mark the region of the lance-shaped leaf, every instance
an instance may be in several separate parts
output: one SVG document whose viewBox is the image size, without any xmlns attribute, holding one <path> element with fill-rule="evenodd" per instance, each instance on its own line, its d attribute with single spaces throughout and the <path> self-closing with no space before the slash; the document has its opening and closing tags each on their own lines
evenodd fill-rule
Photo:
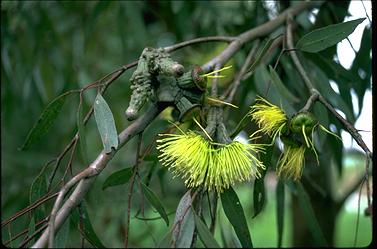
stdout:
<svg viewBox="0 0 377 249">
<path fill-rule="evenodd" d="M 236 193 L 232 187 L 227 188 L 221 195 L 221 200 L 224 211 L 228 219 L 232 225 L 243 247 L 249 248 L 253 247 L 251 238 L 244 212 L 238 197 Z"/>
<path fill-rule="evenodd" d="M 299 203 L 303 212 L 307 225 L 312 235 L 318 246 L 327 246 L 327 243 L 314 212 L 309 197 L 301 183 L 300 182 L 296 184 L 298 199 L 299 199 Z"/>
<path fill-rule="evenodd" d="M 172 236 L 172 246 L 178 248 L 190 248 L 193 238 L 194 231 L 195 227 L 195 223 L 193 215 L 191 208 L 192 200 L 191 196 L 191 192 L 189 189 L 185 194 L 180 201 L 177 208 L 174 223 L 174 228 Z"/>
<path fill-rule="evenodd" d="M 316 53 L 334 45 L 338 43 L 350 35 L 355 29 L 359 24 L 363 22 L 365 18 L 361 18 L 350 21 L 342 23 L 330 25 L 322 28 L 317 29 L 303 36 L 296 44 L 296 48 L 306 52 Z"/>
<path fill-rule="evenodd" d="M 101 138 L 104 148 L 105 153 L 111 153 L 111 148 L 117 149 L 118 145 L 118 137 L 113 116 L 113 115 L 108 105 L 102 96 L 98 94 L 95 100 L 94 107 L 94 114 L 97 125 Z"/>
<path fill-rule="evenodd" d="M 46 134 L 51 127 L 61 111 L 61 110 L 66 99 L 70 94 L 75 91 L 69 91 L 64 93 L 57 97 L 48 104 L 39 117 L 37 121 L 32 128 L 28 134 L 26 139 L 20 150 L 26 150 L 30 148 L 32 144 L 40 140 L 42 136 Z"/>
<path fill-rule="evenodd" d="M 271 79 L 278 92 L 289 101 L 297 103 L 300 101 L 297 97 L 292 94 L 288 88 L 284 85 L 279 76 L 272 66 L 269 66 L 270 74 Z"/>
<path fill-rule="evenodd" d="M 200 238 L 205 246 L 208 248 L 221 248 L 221 247 L 217 242 L 211 233 L 208 228 L 197 214 L 194 211 L 194 215 L 196 227 Z"/>
<path fill-rule="evenodd" d="M 81 204 L 81 205 L 72 212 L 71 217 L 72 220 L 75 225 L 78 226 L 80 231 L 87 241 L 88 241 L 96 248 L 105 248 L 105 247 L 95 232 L 93 228 L 86 209 L 83 202 L 82 204 Z M 81 211 L 78 211 L 79 207 Z"/>
<path fill-rule="evenodd" d="M 141 183 L 142 191 L 149 202 L 158 212 L 165 221 L 167 225 L 168 227 L 169 225 L 169 220 L 165 210 L 160 200 L 154 192 L 142 182 Z"/>
<path fill-rule="evenodd" d="M 107 178 L 106 179 L 102 187 L 102 190 L 104 190 L 109 187 L 116 186 L 124 184 L 128 182 L 132 175 L 132 168 L 130 167 L 115 172 L 112 174 Z"/>
<path fill-rule="evenodd" d="M 282 244 L 283 233 L 284 221 L 284 210 L 285 198 L 284 183 L 280 180 L 279 180 L 276 187 L 276 193 L 277 207 L 276 212 L 277 210 L 277 225 L 278 239 L 278 243 L 277 247 L 280 248 Z"/>
</svg>

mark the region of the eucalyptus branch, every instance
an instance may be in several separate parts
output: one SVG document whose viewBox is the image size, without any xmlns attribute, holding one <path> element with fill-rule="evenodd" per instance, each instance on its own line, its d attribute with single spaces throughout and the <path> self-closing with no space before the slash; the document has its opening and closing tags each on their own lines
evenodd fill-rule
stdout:
<svg viewBox="0 0 377 249">
<path fill-rule="evenodd" d="M 365 172 L 364 176 L 367 186 L 367 195 L 368 207 L 372 206 L 371 205 L 371 195 L 369 185 L 369 163 L 372 158 L 372 153 L 366 145 L 358 131 L 347 119 L 343 118 L 329 102 L 319 92 L 313 85 L 296 54 L 293 43 L 292 26 L 292 21 L 289 16 L 287 19 L 287 44 L 290 51 L 291 57 L 295 66 L 304 80 L 306 86 L 311 93 L 312 94 L 308 102 L 304 108 L 308 106 L 310 107 L 314 100 L 317 100 L 327 108 L 343 126 L 349 133 L 358 144 L 362 148 L 366 154 L 366 161 Z"/>
<path fill-rule="evenodd" d="M 317 7 L 323 2 L 321 1 L 315 1 L 311 2 L 303 2 L 287 9 L 274 19 L 259 26 L 255 28 L 249 30 L 243 33 L 238 36 L 217 56 L 212 59 L 203 66 L 202 67 L 205 72 L 212 70 L 216 65 L 224 65 L 244 44 L 253 40 L 257 38 L 262 37 L 267 35 L 279 27 L 284 24 L 285 21 L 288 14 L 294 16 L 300 13 L 305 10 Z"/>
<path fill-rule="evenodd" d="M 186 41 L 180 43 L 165 47 L 164 50 L 166 52 L 172 52 L 176 50 L 184 47 L 189 46 L 200 43 L 211 42 L 215 41 L 222 42 L 231 42 L 235 40 L 235 37 L 223 36 L 212 36 L 208 37 L 203 37 L 190 40 Z"/>
<path fill-rule="evenodd" d="M 257 40 L 254 44 L 252 48 L 247 56 L 243 65 L 241 69 L 237 75 L 233 83 L 229 88 L 231 87 L 231 90 L 226 100 L 225 101 L 230 103 L 233 101 L 234 97 L 235 94 L 239 86 L 244 75 L 249 67 L 252 60 L 255 56 L 257 49 L 259 45 L 259 41 Z M 226 95 L 226 92 L 223 96 L 224 99 Z"/>
<path fill-rule="evenodd" d="M 64 205 L 60 208 L 56 215 L 54 226 L 54 230 L 57 232 L 70 213 L 72 209 L 76 207 L 81 201 L 89 190 L 91 186 L 95 179 L 93 176 L 97 175 L 105 168 L 107 164 L 113 157 L 116 153 L 122 147 L 133 137 L 138 134 L 146 128 L 154 119 L 158 114 L 166 108 L 166 106 L 157 106 L 153 105 L 147 112 L 132 123 L 124 130 L 120 133 L 118 137 L 119 141 L 119 145 L 117 149 L 108 154 L 103 151 L 99 154 L 97 158 L 88 166 L 87 171 L 93 172 L 92 176 L 86 175 L 87 178 L 82 178 L 69 198 L 65 201 Z M 34 248 L 45 247 L 48 239 L 49 229 L 46 229 L 36 243 L 32 247 Z M 81 176 L 85 176 L 84 172 Z"/>
</svg>

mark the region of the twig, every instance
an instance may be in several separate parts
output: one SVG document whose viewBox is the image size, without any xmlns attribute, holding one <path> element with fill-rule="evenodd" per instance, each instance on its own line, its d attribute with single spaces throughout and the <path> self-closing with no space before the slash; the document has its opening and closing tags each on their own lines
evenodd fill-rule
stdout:
<svg viewBox="0 0 377 249">
<path fill-rule="evenodd" d="M 18 212 L 8 219 L 1 224 L 2 228 L 3 227 L 11 222 L 12 222 L 18 218 L 36 208 L 44 203 L 49 200 L 53 198 L 59 194 L 57 193 L 53 193 L 55 194 L 50 194 L 52 195 L 42 197 L 27 207 Z"/>
<path fill-rule="evenodd" d="M 158 114 L 166 108 L 166 106 L 159 105 L 161 106 L 152 106 L 147 112 L 132 123 L 124 130 L 118 135 L 119 143 L 117 150 L 113 150 L 111 153 L 107 154 L 103 151 L 99 154 L 97 158 L 87 167 L 93 169 L 96 174 L 100 173 L 106 166 L 107 164 L 113 157 L 119 149 L 133 137 L 137 134 L 144 130 L 153 120 Z M 68 216 L 73 208 L 77 206 L 81 202 L 82 198 L 86 195 L 95 179 L 94 177 L 87 177 L 89 178 L 82 179 L 76 187 L 74 191 L 59 210 L 57 213 L 55 220 L 55 225 L 54 230 L 57 231 Z M 48 229 L 46 229 L 36 243 L 32 247 L 36 248 L 41 247 L 45 247 L 47 243 L 48 237 Z"/>
<path fill-rule="evenodd" d="M 291 50 L 290 53 L 292 57 L 293 62 L 300 74 L 304 80 L 306 86 L 313 96 L 309 97 L 317 100 L 327 108 L 343 126 L 350 134 L 353 138 L 364 151 L 366 154 L 365 179 L 367 186 L 367 194 L 368 208 L 371 204 L 371 195 L 369 185 L 369 160 L 372 160 L 372 153 L 366 145 L 358 131 L 349 121 L 341 116 L 335 109 L 319 92 L 316 88 L 314 88 L 307 74 L 297 56 L 295 51 Z M 292 26 L 291 18 L 288 18 L 287 27 L 287 44 L 289 49 L 293 49 L 293 42 L 292 29 L 291 24 Z"/>
<path fill-rule="evenodd" d="M 284 23 L 288 14 L 290 14 L 293 16 L 302 12 L 302 11 L 316 7 L 322 3 L 322 1 L 314 1 L 312 2 L 303 2 L 287 9 L 283 12 L 276 18 L 257 27 L 249 30 L 243 33 L 238 36 L 217 56 L 212 59 L 204 65 L 202 67 L 205 72 L 211 71 L 216 65 L 222 65 L 226 63 L 246 42 L 249 42 L 257 38 L 262 37 L 270 33 L 276 29 Z"/>
<path fill-rule="evenodd" d="M 356 228 L 354 242 L 354 247 L 356 247 L 358 233 L 359 227 L 360 210 L 360 204 L 362 191 L 363 185 L 365 182 L 365 178 L 363 178 L 363 181 L 361 183 L 360 189 L 358 197 L 358 206 L 356 222 Z"/>
<path fill-rule="evenodd" d="M 216 41 L 229 42 L 227 43 L 234 41 L 235 37 L 223 36 L 213 36 L 209 37 L 203 37 L 194 39 L 187 41 L 182 42 L 174 45 L 165 47 L 164 50 L 166 52 L 172 52 L 176 50 L 181 48 L 199 43 L 210 42 Z"/>
<path fill-rule="evenodd" d="M 243 65 L 241 69 L 237 75 L 236 78 L 231 86 L 232 86 L 231 90 L 226 100 L 225 101 L 229 103 L 233 102 L 234 96 L 238 88 L 245 73 L 249 67 L 252 60 L 256 53 L 257 49 L 259 45 L 259 40 L 257 40 L 254 44 L 252 48 L 247 56 Z M 224 93 L 224 98 L 226 95 L 226 93 Z"/>
<path fill-rule="evenodd" d="M 342 197 L 337 200 L 336 203 L 336 204 L 339 210 L 341 208 L 349 196 L 358 189 L 362 185 L 365 180 L 365 174 L 363 174 L 359 176 L 357 180 L 352 183 L 352 184 L 345 192 L 342 196 Z"/>
</svg>

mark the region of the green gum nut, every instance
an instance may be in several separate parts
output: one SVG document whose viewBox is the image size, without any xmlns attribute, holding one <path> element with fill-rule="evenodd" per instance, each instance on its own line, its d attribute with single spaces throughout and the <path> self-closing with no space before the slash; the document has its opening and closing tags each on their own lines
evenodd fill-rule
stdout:
<svg viewBox="0 0 377 249">
<path fill-rule="evenodd" d="M 201 66 L 195 65 L 194 66 L 190 71 L 183 74 L 182 76 L 177 79 L 177 84 L 178 84 L 180 88 L 187 89 L 197 89 L 204 92 L 207 86 L 207 81 L 206 77 L 199 76 L 202 72 Z"/>
<path fill-rule="evenodd" d="M 200 105 L 198 104 L 192 104 L 187 98 L 182 96 L 176 103 L 176 106 L 180 113 L 179 120 L 180 122 L 184 122 L 191 118 L 191 117 L 199 114 L 200 110 Z"/>
<path fill-rule="evenodd" d="M 313 129 L 318 123 L 318 122 L 314 116 L 314 115 L 308 112 L 301 112 L 296 114 L 291 118 L 290 123 L 290 130 L 295 133 L 302 133 L 303 126 L 305 126 L 305 133 L 311 133 Z"/>
</svg>

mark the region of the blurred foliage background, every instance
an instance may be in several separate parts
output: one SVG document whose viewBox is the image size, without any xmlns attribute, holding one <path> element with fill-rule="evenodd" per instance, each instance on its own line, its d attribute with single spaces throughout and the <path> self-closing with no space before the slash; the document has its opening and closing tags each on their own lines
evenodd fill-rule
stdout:
<svg viewBox="0 0 377 249">
<path fill-rule="evenodd" d="M 18 151 L 29 131 L 46 105 L 57 96 L 68 90 L 81 88 L 123 65 L 136 60 L 145 47 L 161 47 L 197 37 L 218 35 L 235 36 L 272 18 L 295 2 L 277 1 L 274 8 L 262 1 L 88 1 L 1 1 L 1 220 L 5 220 L 30 204 L 30 187 L 45 163 L 57 156 L 76 133 L 76 114 L 79 101 L 78 95 L 70 97 L 52 128 L 40 141 L 27 151 Z M 344 205 L 331 214 L 332 197 L 345 191 L 357 175 L 364 171 L 364 158 L 359 151 L 345 151 L 340 142 L 320 132 L 315 139 L 320 155 L 320 167 L 316 166 L 313 155 L 307 160 L 303 181 L 318 216 L 325 212 L 330 213 L 334 223 L 334 233 L 326 236 L 334 237 L 333 246 L 352 246 L 356 225 L 356 208 L 348 208 Z M 364 30 L 360 48 L 351 69 L 347 70 L 338 63 L 335 45 L 317 54 L 301 54 L 312 80 L 324 96 L 354 124 L 360 112 L 366 90 L 371 88 L 371 27 Z M 93 229 L 106 247 L 118 247 L 123 245 L 128 189 L 128 184 L 102 190 L 103 181 L 113 172 L 134 165 L 136 142 L 134 138 L 116 156 L 98 177 L 85 202 Z M 241 184 L 235 187 L 244 208 L 255 247 L 275 247 L 277 242 L 276 213 L 276 177 L 273 169 L 279 154 L 275 147 L 270 169 L 266 175 L 265 182 L 267 199 L 263 211 L 253 219 L 253 182 Z M 150 178 L 150 185 L 163 203 L 172 223 L 175 210 L 186 189 L 180 179 L 172 178 L 171 174 L 156 161 L 144 161 L 141 168 L 141 176 Z M 257 94 L 263 95 L 269 78 L 268 65 L 274 64 L 280 51 L 274 50 L 264 58 L 263 62 L 251 77 L 244 81 L 237 93 L 234 104 L 240 107 L 236 110 L 232 109 L 226 124 L 231 131 L 242 118 Z M 295 103 L 289 101 L 271 86 L 269 98 L 273 103 L 280 104 L 290 114 L 301 109 L 309 95 L 304 89 L 303 83 L 287 55 L 283 55 L 277 70 L 286 87 L 301 100 Z M 350 1 L 343 1 L 335 4 L 327 1 L 319 10 L 314 23 L 309 20 L 309 13 L 305 12 L 297 17 L 296 39 L 312 29 L 344 21 Z M 104 96 L 113 113 L 118 133 L 129 124 L 124 114 L 131 96 L 128 80 L 134 70 L 127 70 L 108 90 Z M 133 218 L 131 222 L 129 246 L 134 247 L 155 247 L 168 230 L 162 219 L 147 221 Z M 173 58 L 186 66 L 193 64 L 201 65 L 217 54 L 226 46 L 222 43 L 206 43 L 185 48 L 173 53 Z M 292 246 L 300 243 L 295 234 L 294 224 L 300 216 L 294 205 L 294 193 L 287 187 L 283 246 Z M 215 238 L 224 246 L 236 247 L 240 244 L 221 208 L 219 208 L 219 225 L 216 229 Z M 103 148 L 93 117 L 85 127 L 88 159 L 92 161 Z M 167 128 L 170 112 L 165 112 L 143 133 L 143 149 L 153 141 L 155 135 Z M 29 226 L 31 215 L 25 215 L 8 225 L 2 227 L 2 243 Z M 233 68 L 221 82 L 221 90 L 225 89 L 241 66 L 253 43 L 244 46 L 231 61 Z M 313 109 L 321 124 L 340 134 L 342 128 L 339 122 L 317 103 Z M 367 246 L 371 240 L 370 219 L 361 214 L 357 246 Z M 68 225 L 66 245 L 76 247 L 81 243 L 80 234 L 72 222 Z M 72 174 L 77 173 L 86 167 L 80 153 L 75 153 Z M 141 206 L 140 191 L 136 186 L 131 216 L 135 215 Z M 95 98 L 95 89 L 85 92 L 84 110 L 88 110 Z M 145 217 L 159 217 L 147 203 L 145 210 Z M 38 209 L 46 216 L 52 205 L 51 200 Z M 359 109 L 354 111 L 351 90 L 357 95 Z M 241 134 L 251 134 L 255 127 L 249 124 Z M 330 80 L 334 81 L 340 90 L 337 94 L 330 86 Z M 23 242 L 21 237 L 7 245 L 15 246 Z M 63 176 L 65 168 L 59 167 L 57 174 Z M 282 33 L 280 29 L 272 33 L 270 38 Z M 52 167 L 47 167 L 47 177 L 52 173 Z M 152 155 L 157 154 L 153 145 Z M 198 239 L 197 247 L 203 246 Z M 267 40 L 262 38 L 261 46 Z M 87 241 L 84 246 L 91 246 Z"/>
</svg>

